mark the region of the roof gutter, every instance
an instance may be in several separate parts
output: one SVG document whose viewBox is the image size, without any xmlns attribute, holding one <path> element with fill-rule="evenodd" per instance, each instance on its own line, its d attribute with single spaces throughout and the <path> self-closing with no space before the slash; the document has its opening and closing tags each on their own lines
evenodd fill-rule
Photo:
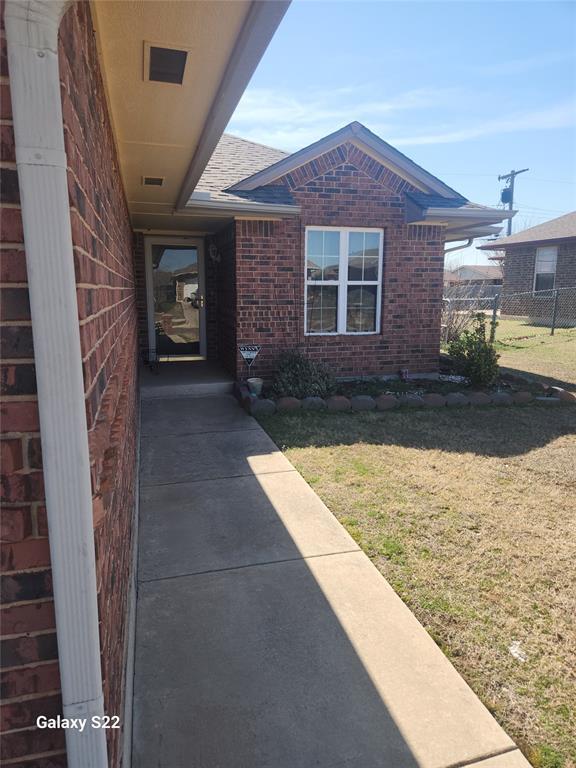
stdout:
<svg viewBox="0 0 576 768">
<path fill-rule="evenodd" d="M 91 484 L 82 363 L 72 243 L 58 61 L 58 28 L 70 0 L 7 0 L 5 18 L 17 164 L 19 182 L 31 310 L 47 512 L 63 708 L 64 717 L 90 717 L 104 714 L 101 674 Z M 81 732 L 77 729 L 66 729 L 68 768 L 104 768 L 108 765 L 105 730 L 87 727 Z"/>
<path fill-rule="evenodd" d="M 253 0 L 231 55 L 219 88 L 205 122 L 201 137 L 183 181 L 176 203 L 176 211 L 185 208 L 239 100 L 290 4 L 290 0 Z"/>
<path fill-rule="evenodd" d="M 178 215 L 191 214 L 192 212 L 196 215 L 217 212 L 242 215 L 245 213 L 253 213 L 291 215 L 297 215 L 301 212 L 301 208 L 297 206 L 283 204 L 241 203 L 222 201 L 216 201 L 208 203 L 205 201 L 195 201 L 191 200 L 184 209 L 177 212 Z"/>
<path fill-rule="evenodd" d="M 460 245 L 448 248 L 444 250 L 444 255 L 453 252 L 464 249 L 470 246 L 472 243 L 474 239 L 473 237 L 469 237 L 465 243 Z"/>
<path fill-rule="evenodd" d="M 469 208 L 453 209 L 440 208 L 424 208 L 423 215 L 425 220 L 449 221 L 455 219 L 474 219 L 480 222 L 486 222 L 493 221 L 496 223 L 505 219 L 509 219 L 516 215 L 517 211 L 512 211 L 496 209 L 473 209 Z"/>
</svg>

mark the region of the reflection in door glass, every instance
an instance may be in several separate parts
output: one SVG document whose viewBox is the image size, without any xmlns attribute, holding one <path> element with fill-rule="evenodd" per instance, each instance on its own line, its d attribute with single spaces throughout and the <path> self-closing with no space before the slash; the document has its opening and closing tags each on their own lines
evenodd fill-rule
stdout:
<svg viewBox="0 0 576 768">
<path fill-rule="evenodd" d="M 153 245 L 152 250 L 154 313 L 156 344 L 156 352 L 158 356 L 196 355 L 200 354 L 200 310 L 202 298 L 200 292 L 197 248 L 189 246 L 175 246 Z"/>
</svg>

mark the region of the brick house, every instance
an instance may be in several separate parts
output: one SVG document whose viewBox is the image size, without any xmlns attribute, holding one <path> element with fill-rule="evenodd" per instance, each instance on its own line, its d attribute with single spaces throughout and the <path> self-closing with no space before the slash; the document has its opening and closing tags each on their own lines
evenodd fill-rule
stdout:
<svg viewBox="0 0 576 768">
<path fill-rule="evenodd" d="M 534 292 L 565 288 L 576 287 L 576 211 L 503 238 L 480 245 L 479 249 L 499 252 L 492 259 L 503 262 L 503 293 Z"/>
<path fill-rule="evenodd" d="M 242 374 L 238 344 L 262 345 L 253 372 L 271 376 L 279 349 L 299 346 L 343 375 L 395 372 L 399 367 L 433 372 L 438 362 L 444 243 L 489 234 L 507 213 L 474 205 L 356 122 L 293 155 L 221 134 L 289 3 L 236 0 L 217 5 L 203 2 L 8 0 L 0 6 L 2 310 L 2 632 L 3 758 L 5 765 L 84 768 L 130 764 L 130 678 L 134 599 L 134 523 L 137 467 L 139 354 L 155 359 L 218 362 L 232 379 Z M 49 730 L 36 727 L 37 716 L 89 717 L 104 714 L 121 717 L 119 730 Z"/>
<path fill-rule="evenodd" d="M 212 233 L 203 238 L 175 239 L 170 243 L 138 234 L 137 247 L 147 268 L 139 274 L 140 340 L 144 352 L 154 359 L 198 354 L 222 365 L 234 379 L 246 374 L 238 345 L 257 345 L 262 348 L 251 369 L 253 375 L 272 377 L 279 351 L 300 347 L 309 357 L 326 362 L 337 376 L 392 374 L 405 367 L 415 374 L 438 370 L 445 244 L 499 231 L 497 224 L 510 213 L 473 204 L 360 124 L 355 122 L 292 155 L 224 133 L 186 206 L 199 231 Z M 187 330 L 180 306 L 159 306 L 158 295 L 166 273 L 165 262 L 181 265 L 172 249 L 180 248 L 184 261 L 190 259 L 190 246 L 200 255 L 200 292 L 206 299 L 197 311 L 200 320 Z"/>
</svg>

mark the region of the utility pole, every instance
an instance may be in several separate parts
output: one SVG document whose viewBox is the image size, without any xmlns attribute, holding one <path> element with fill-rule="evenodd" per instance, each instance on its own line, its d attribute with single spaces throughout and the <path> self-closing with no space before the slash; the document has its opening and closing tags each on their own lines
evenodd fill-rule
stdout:
<svg viewBox="0 0 576 768">
<path fill-rule="evenodd" d="M 507 174 L 498 176 L 499 181 L 504 180 L 508 181 L 508 186 L 501 192 L 501 202 L 508 204 L 508 209 L 510 212 L 513 208 L 514 192 L 514 184 L 516 176 L 529 170 L 528 168 L 520 170 L 511 170 L 511 172 Z M 507 224 L 507 235 L 510 236 L 512 227 L 512 221 L 509 217 Z"/>
</svg>

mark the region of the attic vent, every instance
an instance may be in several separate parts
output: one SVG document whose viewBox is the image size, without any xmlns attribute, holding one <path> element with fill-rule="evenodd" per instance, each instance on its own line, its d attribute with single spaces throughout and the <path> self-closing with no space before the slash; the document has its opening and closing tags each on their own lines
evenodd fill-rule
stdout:
<svg viewBox="0 0 576 768">
<path fill-rule="evenodd" d="M 159 187 L 163 186 L 164 182 L 164 177 L 159 177 L 143 176 L 142 182 L 144 186 L 155 186 Z"/>
<path fill-rule="evenodd" d="M 187 52 L 182 50 L 152 46 L 150 46 L 149 53 L 149 65 L 148 80 L 153 81 L 177 84 L 182 84 L 183 80 L 187 57 Z"/>
</svg>

